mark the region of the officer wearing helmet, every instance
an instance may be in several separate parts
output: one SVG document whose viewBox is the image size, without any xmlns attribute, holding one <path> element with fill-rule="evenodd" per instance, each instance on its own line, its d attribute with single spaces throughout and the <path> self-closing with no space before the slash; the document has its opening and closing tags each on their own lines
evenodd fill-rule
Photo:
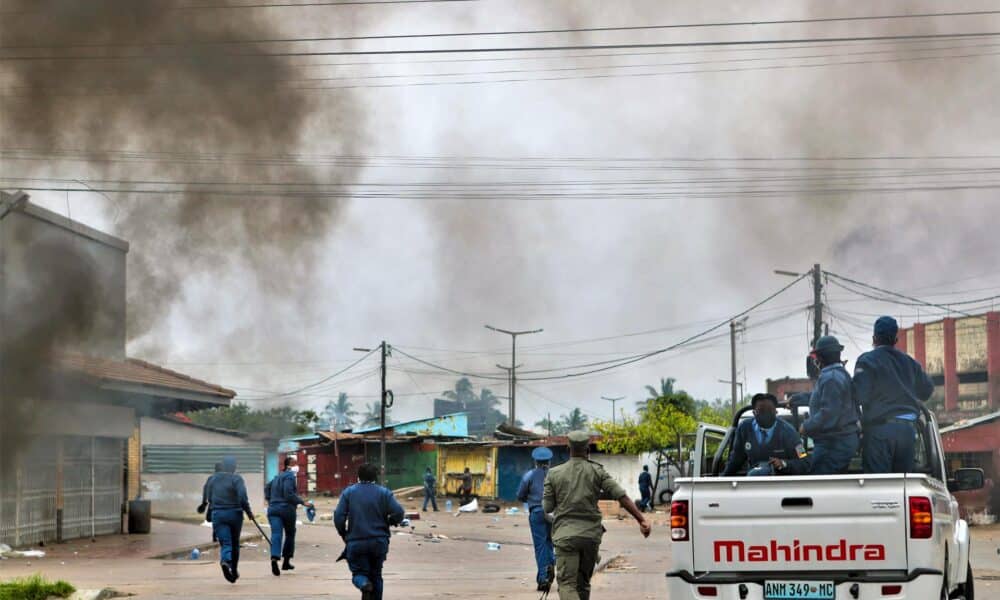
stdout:
<svg viewBox="0 0 1000 600">
<path fill-rule="evenodd" d="M 809 418 L 801 425 L 800 432 L 814 440 L 814 449 L 810 459 L 810 475 L 844 474 L 859 447 L 860 416 L 854 393 L 852 380 L 841 359 L 843 347 L 835 336 L 821 336 L 815 344 L 814 353 L 817 366 L 820 370 L 818 379 L 809 400 Z"/>
<path fill-rule="evenodd" d="M 540 447 L 533 449 L 531 456 L 536 466 L 523 476 L 518 490 L 517 497 L 519 501 L 527 504 L 529 512 L 529 523 L 533 544 L 537 569 L 536 578 L 538 591 L 548 592 L 554 577 L 555 554 L 551 534 L 551 524 L 542 507 L 544 484 L 553 455 L 549 448 Z"/>
</svg>

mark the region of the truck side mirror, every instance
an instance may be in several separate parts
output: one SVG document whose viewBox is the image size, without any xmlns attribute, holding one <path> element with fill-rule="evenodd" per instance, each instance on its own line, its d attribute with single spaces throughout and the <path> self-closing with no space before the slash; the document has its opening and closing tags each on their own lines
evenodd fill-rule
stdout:
<svg viewBox="0 0 1000 600">
<path fill-rule="evenodd" d="M 960 491 L 968 491 L 982 489 L 985 485 L 985 477 L 983 469 L 979 468 L 960 468 L 953 472 L 952 478 L 948 480 L 948 485 L 949 491 L 955 492 Z"/>
</svg>

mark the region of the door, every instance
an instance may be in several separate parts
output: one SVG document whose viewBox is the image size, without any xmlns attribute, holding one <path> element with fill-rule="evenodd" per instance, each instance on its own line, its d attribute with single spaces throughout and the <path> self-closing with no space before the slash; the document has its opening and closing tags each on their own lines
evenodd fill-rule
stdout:
<svg viewBox="0 0 1000 600">
<path fill-rule="evenodd" d="M 690 475 L 695 478 L 710 475 L 712 471 L 712 463 L 726 436 L 728 429 L 723 427 L 706 424 L 700 424 L 696 436 L 695 448 L 692 453 L 689 471 Z"/>
</svg>

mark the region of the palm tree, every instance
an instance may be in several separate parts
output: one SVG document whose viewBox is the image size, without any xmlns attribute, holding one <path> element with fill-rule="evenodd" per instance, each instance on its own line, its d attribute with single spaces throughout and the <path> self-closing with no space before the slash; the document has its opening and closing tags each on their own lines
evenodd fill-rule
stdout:
<svg viewBox="0 0 1000 600">
<path fill-rule="evenodd" d="M 579 408 L 574 408 L 570 413 L 562 417 L 562 424 L 566 431 L 584 430 L 587 426 L 588 419 Z"/>
<path fill-rule="evenodd" d="M 366 411 L 362 418 L 362 427 L 377 427 L 381 425 L 380 403 L 376 402 L 371 402 L 366 405 Z M 386 423 L 387 425 L 391 423 L 390 408 L 386 407 Z"/>
<path fill-rule="evenodd" d="M 485 388 L 481 388 L 478 400 L 486 409 L 498 407 L 501 403 L 492 390 Z"/>
<path fill-rule="evenodd" d="M 336 402 L 330 401 L 323 410 L 323 417 L 326 422 L 334 427 L 336 431 L 342 431 L 350 429 L 354 426 L 354 418 L 357 414 L 348 398 L 347 393 L 341 392 Z"/>
<path fill-rule="evenodd" d="M 477 396 L 474 391 L 473 385 L 468 378 L 463 377 L 456 381 L 454 390 L 443 391 L 442 396 L 447 399 L 461 403 L 461 406 L 466 407 L 471 403 L 477 401 Z"/>
<path fill-rule="evenodd" d="M 549 435 L 559 435 L 567 433 L 565 426 L 562 421 L 556 420 L 550 420 L 548 417 L 535 423 L 535 427 L 542 430 L 545 433 Z"/>
<path fill-rule="evenodd" d="M 645 400 L 635 402 L 637 410 L 640 414 L 645 411 L 651 401 L 670 396 L 675 393 L 675 387 L 676 379 L 671 376 L 666 378 L 660 378 L 659 384 L 659 388 L 651 385 L 645 386 L 649 397 Z"/>
</svg>

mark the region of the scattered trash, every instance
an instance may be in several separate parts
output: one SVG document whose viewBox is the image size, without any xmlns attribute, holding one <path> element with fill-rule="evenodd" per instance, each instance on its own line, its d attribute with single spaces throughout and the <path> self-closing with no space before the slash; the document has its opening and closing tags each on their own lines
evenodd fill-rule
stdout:
<svg viewBox="0 0 1000 600">
<path fill-rule="evenodd" d="M 199 560 L 201 556 L 201 552 L 199 548 L 193 548 L 190 555 L 190 560 Z"/>
<path fill-rule="evenodd" d="M 506 514 L 510 516 L 513 516 L 521 514 L 519 508 L 515 507 L 510 507 L 512 508 L 507 509 Z"/>
<path fill-rule="evenodd" d="M 493 542 L 488 542 L 486 547 L 488 551 L 498 551 L 501 549 L 501 545 L 499 543 Z"/>
<path fill-rule="evenodd" d="M 256 548 L 260 545 L 253 543 L 246 542 L 242 544 L 241 543 L 241 547 L 248 548 Z"/>
<path fill-rule="evenodd" d="M 421 516 L 419 512 L 415 511 L 410 511 L 412 512 L 406 512 L 404 517 L 408 520 L 420 520 Z"/>
<path fill-rule="evenodd" d="M 482 512 L 485 513 L 500 513 L 501 509 L 500 505 L 493 503 L 485 503 Z"/>
<path fill-rule="evenodd" d="M 202 527 L 206 527 L 210 528 L 213 527 L 212 523 L 208 521 L 203 521 L 201 524 Z"/>
<path fill-rule="evenodd" d="M 309 506 L 306 510 L 306 514 L 307 518 L 310 523 L 314 522 L 316 515 L 316 510 L 314 506 Z"/>
<path fill-rule="evenodd" d="M 332 514 L 326 515 L 328 514 L 324 514 L 319 516 L 319 520 L 324 521 L 330 521 L 334 518 Z"/>
<path fill-rule="evenodd" d="M 458 512 L 474 513 L 479 511 L 478 499 L 474 499 L 467 504 L 460 507 Z"/>
<path fill-rule="evenodd" d="M 7 558 L 42 558 L 46 556 L 45 552 L 40 550 L 28 550 L 22 551 L 10 550 L 7 545 L 8 551 L 0 551 L 0 556 Z"/>
<path fill-rule="evenodd" d="M 451 512 L 453 507 L 452 499 L 451 501 L 450 499 L 446 501 L 445 506 L 446 512 Z"/>
</svg>

